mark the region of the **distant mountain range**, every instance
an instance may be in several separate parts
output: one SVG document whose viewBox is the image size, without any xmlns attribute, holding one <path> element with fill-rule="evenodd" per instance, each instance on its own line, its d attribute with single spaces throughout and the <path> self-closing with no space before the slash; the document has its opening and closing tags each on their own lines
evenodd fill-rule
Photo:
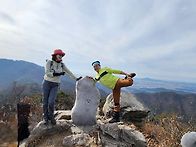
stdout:
<svg viewBox="0 0 196 147">
<path fill-rule="evenodd" d="M 180 93 L 196 93 L 196 83 L 177 82 L 169 81 L 157 80 L 149 78 L 143 78 L 139 79 L 136 79 L 133 86 L 129 89 L 133 89 L 134 92 L 148 92 L 152 93 L 157 92 L 165 92 L 172 91 Z"/>
<path fill-rule="evenodd" d="M 29 88 L 33 86 L 34 87 L 36 87 L 33 89 L 41 89 L 41 85 L 43 80 L 44 72 L 44 67 L 40 66 L 30 62 L 20 60 L 0 59 L 0 70 L 1 68 L 0 77 L 0 92 L 2 91 L 7 94 L 8 93 L 10 92 L 10 89 L 12 89 L 14 84 L 21 85 L 25 85 L 26 89 L 25 90 L 25 94 L 29 92 L 30 90 Z M 62 81 L 60 85 L 62 90 L 68 94 L 75 95 L 75 84 L 76 82 L 68 77 L 69 76 L 63 76 L 62 79 Z M 110 91 L 99 84 L 98 83 L 98 87 L 100 91 L 102 96 L 105 97 L 108 93 Z M 9 89 L 8 91 L 6 90 Z M 1 98 L 1 94 L 0 96 Z"/>
<path fill-rule="evenodd" d="M 0 77 L 0 90 L 3 89 L 7 88 L 8 86 L 14 82 L 23 83 L 36 83 L 41 85 L 43 79 L 44 73 L 44 67 L 37 65 L 33 63 L 20 60 L 16 60 L 0 59 L 0 70 L 1 68 Z M 175 82 L 168 81 L 158 80 L 147 78 L 135 78 L 134 83 L 134 85 L 130 87 L 125 89 L 126 90 L 135 93 L 145 92 L 148 93 L 165 92 L 172 91 L 180 93 L 196 93 L 196 83 Z M 66 77 L 65 76 L 62 80 L 62 85 L 68 89 L 73 89 L 75 85 L 75 81 Z M 107 93 L 111 92 L 110 90 L 98 84 L 99 89 L 103 92 Z"/>
<path fill-rule="evenodd" d="M 1 68 L 0 77 L 0 89 L 2 89 L 6 88 L 12 84 L 13 82 L 28 83 L 36 83 L 41 84 L 41 82 L 43 78 L 44 72 L 44 68 L 40 66 L 33 63 L 28 62 L 19 60 L 15 61 L 13 60 L 4 59 L 0 59 L 0 70 Z"/>
<path fill-rule="evenodd" d="M 135 93 L 135 94 L 139 100 L 149 108 L 151 112 L 151 114 L 170 113 L 175 113 L 182 117 L 184 119 L 191 120 L 195 120 L 196 122 L 196 110 L 195 112 L 196 104 L 196 94 L 188 93 L 181 94 L 179 93 L 173 92 L 169 91 L 171 92 L 166 92 L 148 93 Z"/>
</svg>

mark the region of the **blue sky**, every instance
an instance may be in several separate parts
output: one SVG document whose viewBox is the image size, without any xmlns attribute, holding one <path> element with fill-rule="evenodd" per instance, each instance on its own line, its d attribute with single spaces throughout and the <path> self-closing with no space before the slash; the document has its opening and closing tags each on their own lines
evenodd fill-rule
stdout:
<svg viewBox="0 0 196 147">
<path fill-rule="evenodd" d="M 196 82 L 196 0 L 106 0 L 35 0 L 31 1 L 21 0 L 0 0 L 0 58 L 5 58 L 29 61 L 44 66 L 46 59 L 50 59 L 54 48 L 62 48 L 66 53 L 64 60 L 65 63 L 72 72 L 78 75 L 95 75 L 90 63 L 95 60 L 100 60 L 103 66 L 111 67 L 116 69 L 120 69 L 126 72 L 136 72 L 139 78 L 149 77 L 157 79 L 177 81 Z"/>
</svg>

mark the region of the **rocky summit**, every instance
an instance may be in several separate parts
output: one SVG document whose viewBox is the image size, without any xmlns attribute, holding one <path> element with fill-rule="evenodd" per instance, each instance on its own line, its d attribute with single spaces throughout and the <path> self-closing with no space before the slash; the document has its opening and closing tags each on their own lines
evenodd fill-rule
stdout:
<svg viewBox="0 0 196 147">
<path fill-rule="evenodd" d="M 142 105 L 134 96 L 128 93 L 124 93 L 121 95 L 122 115 L 122 121 L 117 123 L 108 123 L 108 118 L 111 116 L 105 113 L 110 111 L 111 107 L 108 106 L 111 95 L 109 95 L 103 108 L 104 116 L 101 116 L 97 114 L 96 118 L 97 120 L 95 125 L 81 125 L 81 126 L 74 124 L 71 118 L 71 110 L 60 110 L 55 112 L 55 119 L 57 120 L 57 124 L 55 126 L 49 125 L 48 126 L 44 125 L 42 121 L 38 123 L 36 127 L 32 130 L 31 134 L 28 139 L 27 139 L 19 146 L 24 147 L 34 147 L 49 146 L 54 145 L 52 146 L 72 147 L 76 146 L 97 147 L 146 147 L 147 145 L 144 135 L 140 131 L 136 129 L 137 127 L 128 120 L 135 120 L 143 121 L 148 114 L 149 110 Z"/>
<path fill-rule="evenodd" d="M 23 147 L 32 147 L 36 146 L 37 147 L 53 145 L 54 146 L 66 146 L 64 147 L 71 146 L 69 147 L 78 146 L 95 146 L 100 147 L 104 146 L 113 147 L 145 147 L 146 145 L 146 141 L 144 135 L 136 129 L 136 127 L 125 124 L 124 122 L 115 123 L 111 124 L 106 122 L 108 121 L 100 117 L 99 118 L 96 125 L 88 126 L 77 126 L 73 124 L 72 120 L 67 120 L 71 117 L 70 116 L 71 113 L 68 113 L 68 111 L 57 111 L 58 114 L 56 115 L 57 123 L 55 126 L 49 125 L 50 126 L 45 126 L 42 122 L 38 123 L 31 133 L 31 134 L 28 139 L 23 142 L 20 146 Z"/>
</svg>

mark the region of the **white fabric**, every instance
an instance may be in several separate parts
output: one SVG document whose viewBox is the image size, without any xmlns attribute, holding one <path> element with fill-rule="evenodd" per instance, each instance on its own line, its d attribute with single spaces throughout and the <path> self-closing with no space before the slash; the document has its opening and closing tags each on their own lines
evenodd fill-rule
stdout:
<svg viewBox="0 0 196 147">
<path fill-rule="evenodd" d="M 96 114 L 100 99 L 100 95 L 99 91 L 95 86 L 94 80 L 87 77 L 85 77 L 76 82 L 76 98 L 75 103 L 72 109 L 72 113 L 71 116 L 74 124 L 79 125 L 92 125 L 96 124 Z"/>
</svg>

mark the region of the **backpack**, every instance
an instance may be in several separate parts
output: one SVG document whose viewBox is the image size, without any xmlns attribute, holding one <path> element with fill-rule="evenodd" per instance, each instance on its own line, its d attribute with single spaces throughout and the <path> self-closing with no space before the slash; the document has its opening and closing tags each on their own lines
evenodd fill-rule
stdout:
<svg viewBox="0 0 196 147">
<path fill-rule="evenodd" d="M 53 60 L 51 61 L 50 62 L 50 70 L 53 64 Z M 63 66 L 64 66 L 62 62 L 61 63 L 61 68 L 63 68 Z"/>
<path fill-rule="evenodd" d="M 50 63 L 50 70 L 53 64 L 53 60 L 51 60 Z M 62 69 L 64 65 L 61 61 L 61 67 Z M 46 62 L 50 60 L 46 59 Z M 52 70 L 53 70 L 53 69 L 52 68 Z"/>
</svg>

